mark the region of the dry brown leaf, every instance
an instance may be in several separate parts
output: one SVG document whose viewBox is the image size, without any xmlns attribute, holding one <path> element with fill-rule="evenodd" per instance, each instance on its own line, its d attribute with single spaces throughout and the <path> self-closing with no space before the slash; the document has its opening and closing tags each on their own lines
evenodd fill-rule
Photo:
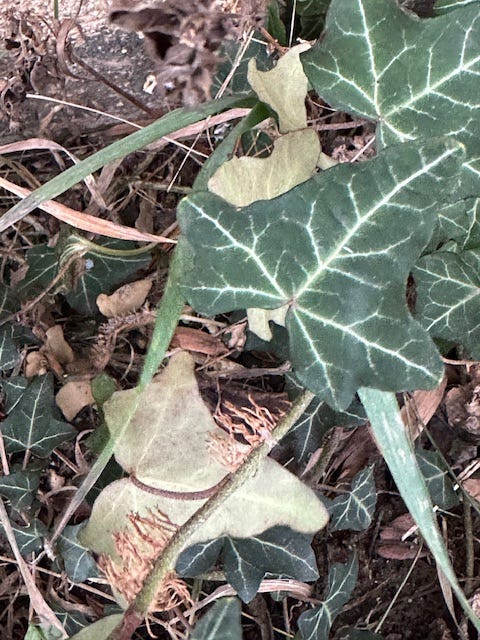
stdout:
<svg viewBox="0 0 480 640">
<path fill-rule="evenodd" d="M 480 502 L 480 478 L 469 478 L 462 482 L 462 486 L 465 491 L 473 498 Z"/>
<path fill-rule="evenodd" d="M 43 375 L 47 373 L 49 369 L 48 368 L 47 361 L 44 355 L 39 351 L 35 351 L 27 354 L 25 361 L 24 374 L 26 378 L 32 378 L 39 375 Z"/>
<path fill-rule="evenodd" d="M 79 412 L 86 406 L 94 404 L 95 401 L 92 394 L 90 380 L 74 380 L 66 383 L 56 395 L 56 403 L 68 422 L 72 421 Z"/>
<path fill-rule="evenodd" d="M 74 358 L 73 350 L 64 338 L 63 329 L 60 325 L 56 325 L 46 330 L 46 339 L 45 348 L 52 353 L 58 362 L 63 365 L 73 362 Z"/>
<path fill-rule="evenodd" d="M 121 286 L 112 295 L 101 294 L 97 297 L 96 302 L 101 313 L 105 316 L 110 318 L 127 315 L 135 311 L 143 305 L 152 286 L 152 281 L 148 279 L 143 279 Z"/>
<path fill-rule="evenodd" d="M 196 329 L 185 327 L 177 327 L 171 343 L 171 348 L 181 348 L 182 350 L 194 352 L 212 356 L 218 356 L 227 353 L 228 349 L 222 342 L 220 338 Z"/>
<path fill-rule="evenodd" d="M 408 426 L 411 439 L 415 440 L 421 433 L 425 424 L 426 426 L 435 413 L 439 405 L 442 401 L 447 383 L 447 379 L 445 375 L 440 385 L 434 389 L 429 391 L 421 390 L 415 391 L 407 401 L 401 411 L 403 421 Z"/>
</svg>

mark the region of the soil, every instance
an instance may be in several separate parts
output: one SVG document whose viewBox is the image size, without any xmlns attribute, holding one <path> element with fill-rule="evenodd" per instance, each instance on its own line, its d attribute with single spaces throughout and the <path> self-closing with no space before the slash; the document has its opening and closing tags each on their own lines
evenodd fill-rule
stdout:
<svg viewBox="0 0 480 640">
<path fill-rule="evenodd" d="M 85 155 L 112 141 L 109 129 L 115 122 L 113 117 L 132 122 L 146 122 L 173 107 L 146 92 L 144 86 L 155 65 L 145 52 L 140 34 L 123 31 L 108 24 L 104 0 L 59 0 L 61 19 L 74 16 L 82 32 L 72 29 L 70 49 L 74 57 L 65 56 L 68 75 L 50 41 L 46 41 L 48 31 L 60 25 L 52 18 L 51 0 L 36 0 L 34 14 L 28 1 L 16 0 L 9 3 L 9 13 L 14 17 L 14 29 L 6 11 L 0 15 L 0 31 L 10 48 L 0 52 L 0 84 L 3 76 L 4 111 L 0 124 L 1 144 L 32 137 L 49 138 Z M 379 532 L 406 511 L 388 474 L 365 429 L 364 430 L 359 442 L 368 449 L 370 460 L 376 463 L 375 475 L 379 497 L 374 521 L 366 532 L 340 532 L 317 536 L 314 547 L 318 557 L 321 579 L 314 589 L 320 598 L 326 583 L 328 567 L 332 562 L 345 562 L 353 549 L 358 555 L 360 570 L 358 581 L 352 598 L 335 624 L 334 632 L 346 625 L 374 628 L 395 599 L 380 631 L 385 640 L 447 640 L 461 637 L 448 611 L 433 561 L 426 550 L 415 560 L 420 542 L 414 535 L 410 544 L 396 540 L 392 543 L 391 558 L 385 557 Z M 459 575 L 465 576 L 465 537 L 462 512 L 457 508 L 443 520 L 450 552 Z M 181 163 L 170 149 L 168 154 L 157 159 L 147 167 L 147 173 L 169 179 Z M 347 159 L 366 138 L 340 137 L 330 140 L 339 157 Z M 170 224 L 177 198 L 170 195 L 154 205 L 162 210 L 162 224 Z M 15 602 L 22 604 L 18 614 L 23 624 L 13 625 L 15 639 L 24 637 L 27 610 L 24 597 Z M 261 595 L 275 623 L 282 627 L 283 619 L 279 605 L 271 598 Z M 448 441 L 448 418 L 440 408 L 437 414 L 437 436 Z M 108 115 L 86 112 L 80 108 L 33 98 L 34 94 L 89 107 Z M 74 588 L 75 602 L 95 610 L 94 597 Z M 183 184 L 190 183 L 197 167 L 191 160 L 185 171 Z M 135 157 L 121 167 L 124 174 L 138 169 L 139 158 Z M 341 473 L 341 468 L 332 468 L 325 482 L 335 485 Z M 292 618 L 296 618 L 305 606 L 289 598 Z M 50 59 L 49 73 L 41 76 L 38 56 Z M 137 105 L 104 82 L 102 77 L 137 99 Z M 86 414 L 81 418 L 84 428 L 94 427 L 94 417 Z M 258 627 L 253 624 L 245 637 L 260 638 Z M 457 611 L 459 621 L 469 638 L 475 638 Z M 12 88 L 6 91 L 6 83 L 12 79 L 12 65 L 16 66 Z M 40 172 L 57 171 L 55 166 L 44 164 Z M 91 72 L 75 60 L 88 64 L 97 74 Z M 18 55 L 22 45 L 26 46 L 23 57 Z M 122 215 L 137 207 L 128 205 Z M 283 634 L 275 632 L 274 638 L 285 638 Z M 415 566 L 403 585 L 413 562 Z M 69 597 L 66 589 L 62 595 L 65 600 Z M 52 226 L 49 230 L 54 234 L 58 227 Z M 60 314 L 64 309 L 55 308 L 55 313 Z M 476 583 L 470 582 L 471 593 Z"/>
</svg>

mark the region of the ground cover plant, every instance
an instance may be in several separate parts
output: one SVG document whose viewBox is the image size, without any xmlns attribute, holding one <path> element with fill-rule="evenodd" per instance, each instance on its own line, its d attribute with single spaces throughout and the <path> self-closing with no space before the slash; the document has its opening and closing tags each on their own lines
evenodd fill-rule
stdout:
<svg viewBox="0 0 480 640">
<path fill-rule="evenodd" d="M 437 569 L 449 616 L 450 633 L 466 639 L 480 629 L 476 614 L 473 541 L 477 514 L 473 481 L 458 483 L 441 450 L 418 437 L 444 396 L 446 363 L 456 366 L 478 357 L 478 205 L 480 194 L 480 163 L 478 78 L 480 71 L 480 2 L 436 2 L 428 18 L 416 15 L 426 7 L 373 0 L 333 0 L 328 3 L 271 4 L 263 36 L 274 43 L 275 55 L 253 41 L 236 63 L 230 94 L 191 109 L 181 108 L 93 154 L 28 195 L 0 218 L 0 231 L 19 223 L 37 206 L 76 228 L 117 238 L 92 240 L 67 228 L 55 244 L 30 243 L 25 252 L 23 280 L 9 267 L 2 289 L 1 361 L 4 401 L 0 518 L 35 613 L 24 638 L 126 639 L 135 636 L 145 619 L 162 637 L 204 639 L 253 637 L 310 640 L 329 638 L 381 638 L 381 624 L 358 618 L 333 625 L 353 595 L 363 561 L 349 544 L 320 577 L 317 558 L 335 532 L 366 532 L 374 521 L 376 504 L 375 467 L 365 455 L 338 496 L 323 480 L 341 435 L 355 425 L 358 442 L 375 442 Z M 177 208 L 178 240 L 86 216 L 51 200 L 84 179 L 99 201 L 90 174 L 151 144 L 221 114 L 240 120 L 223 131 Z M 69 379 L 54 403 L 54 380 L 75 357 L 57 322 L 37 337 L 27 331 L 26 315 L 48 292 L 93 326 L 97 306 L 109 322 L 88 358 L 95 360 L 95 374 Z M 50 556 L 52 571 L 62 570 L 72 585 L 96 581 L 113 603 L 78 615 L 64 598 L 51 601 L 38 590 L 25 558 Z M 59 517 L 45 517 L 36 498 L 47 458 L 65 447 L 81 480 Z M 435 515 L 462 505 L 470 534 L 466 549 L 466 584 L 459 583 Z M 112 356 L 119 333 L 156 322 L 151 340 L 137 342 L 146 355 L 139 374 L 117 381 Z M 448 417 L 476 443 L 476 368 L 464 383 L 448 392 Z M 361 150 L 331 154 L 314 111 L 344 114 L 324 131 L 363 126 Z M 226 369 L 227 384 L 207 384 L 199 371 L 210 365 L 196 354 L 239 364 L 243 376 L 275 374 L 265 386 L 234 387 L 237 368 Z M 88 442 L 91 464 L 85 460 L 72 423 L 80 408 L 96 404 L 98 425 Z M 408 398 L 400 409 L 396 393 L 420 390 L 435 408 L 411 418 Z M 289 597 L 302 604 L 296 614 L 266 614 L 260 592 L 273 592 L 287 610 Z M 391 530 L 394 541 L 383 557 L 419 557 L 427 552 L 419 545 L 409 556 Z M 155 315 L 143 305 L 153 283 L 162 287 Z M 162 244 L 156 277 L 149 277 L 153 244 Z M 242 623 L 242 605 L 259 624 L 255 632 Z M 294 36 L 319 39 L 294 45 Z M 323 594 L 307 585 L 321 579 Z M 221 64 L 214 84 L 223 84 Z M 31 355 L 20 359 L 26 344 Z"/>
</svg>

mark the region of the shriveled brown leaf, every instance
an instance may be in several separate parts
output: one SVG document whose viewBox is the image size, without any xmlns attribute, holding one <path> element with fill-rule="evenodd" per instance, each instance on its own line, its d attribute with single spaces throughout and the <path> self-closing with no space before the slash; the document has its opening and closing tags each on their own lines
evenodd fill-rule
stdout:
<svg viewBox="0 0 480 640">
<path fill-rule="evenodd" d="M 480 478 L 469 478 L 462 482 L 462 486 L 465 491 L 473 498 L 480 502 Z"/>
<path fill-rule="evenodd" d="M 35 351 L 27 354 L 25 360 L 24 375 L 28 378 L 32 378 L 39 375 L 43 375 L 47 373 L 49 369 L 47 361 L 44 355 L 39 351 Z"/>
<path fill-rule="evenodd" d="M 57 405 L 61 410 L 67 421 L 73 420 L 78 413 L 85 407 L 95 403 L 91 390 L 91 385 L 89 380 L 74 380 L 66 383 L 57 394 L 55 399 Z"/>
<path fill-rule="evenodd" d="M 45 348 L 52 353 L 58 362 L 63 365 L 73 362 L 74 358 L 74 353 L 72 349 L 65 339 L 62 326 L 58 325 L 49 328 L 46 332 L 46 339 Z"/>
<path fill-rule="evenodd" d="M 112 295 L 100 294 L 97 298 L 96 303 L 101 313 L 105 316 L 110 318 L 127 315 L 137 310 L 143 305 L 152 286 L 152 281 L 148 279 L 143 279 L 121 286 Z"/>
<path fill-rule="evenodd" d="M 177 327 L 171 343 L 171 348 L 180 348 L 186 351 L 195 352 L 215 357 L 227 353 L 228 350 L 219 337 L 200 330 L 186 327 Z"/>
<path fill-rule="evenodd" d="M 429 391 L 421 390 L 416 390 L 406 402 L 401 411 L 403 421 L 408 426 L 411 438 L 414 440 L 420 435 L 423 430 L 423 426 L 428 424 L 442 401 L 447 383 L 447 379 L 445 376 L 440 385 L 434 389 Z"/>
</svg>

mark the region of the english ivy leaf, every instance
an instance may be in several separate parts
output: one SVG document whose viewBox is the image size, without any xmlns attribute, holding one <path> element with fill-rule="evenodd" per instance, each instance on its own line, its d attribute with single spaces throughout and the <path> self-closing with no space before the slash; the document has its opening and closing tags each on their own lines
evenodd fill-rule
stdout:
<svg viewBox="0 0 480 640">
<path fill-rule="evenodd" d="M 184 236 L 179 250 L 190 254 L 192 268 L 184 274 L 183 290 L 187 300 L 195 309 L 209 316 L 237 309 L 253 307 L 272 309 L 289 305 L 285 324 L 289 334 L 290 359 L 299 382 L 331 405 L 342 410 L 349 405 L 356 390 L 363 385 L 382 389 L 435 388 L 443 374 L 443 368 L 436 349 L 426 333 L 408 312 L 404 292 L 408 273 L 431 236 L 439 201 L 446 199 L 457 184 L 458 170 L 464 154 L 456 142 L 435 140 L 422 143 L 411 143 L 388 149 L 365 163 L 339 165 L 314 177 L 278 198 L 253 204 L 240 210 L 209 193 L 196 193 L 180 202 L 178 217 Z"/>
<path fill-rule="evenodd" d="M 110 293 L 114 287 L 140 269 L 146 267 L 150 261 L 149 254 L 126 257 L 90 252 L 84 255 L 79 256 L 72 269 L 74 274 L 68 272 L 63 280 L 63 292 L 69 304 L 80 313 L 87 315 L 94 315 L 99 312 L 96 303 L 96 298 L 101 293 Z M 23 297 L 31 297 L 48 286 L 58 273 L 59 257 L 57 250 L 44 245 L 38 245 L 27 251 L 27 261 L 29 268 L 25 279 L 20 286 L 20 292 Z M 131 244 L 127 242 L 109 239 L 101 242 L 102 246 L 108 249 L 131 249 Z"/>
<path fill-rule="evenodd" d="M 40 552 L 43 548 L 43 538 L 47 535 L 48 531 L 47 527 L 38 519 L 32 519 L 28 526 L 20 526 L 12 523 L 12 527 L 19 550 L 22 556 L 26 556 L 31 553 Z"/>
<path fill-rule="evenodd" d="M 14 331 L 13 326 L 0 326 L 0 371 L 6 371 L 14 367 L 19 358 L 19 354 L 13 339 Z"/>
<path fill-rule="evenodd" d="M 194 372 L 194 359 L 185 351 L 171 358 L 169 364 L 158 379 L 146 386 L 140 397 L 136 389 L 115 392 L 103 408 L 107 424 L 116 441 L 114 451 L 117 461 L 132 476 L 114 482 L 107 486 L 96 499 L 89 522 L 80 537 L 81 542 L 96 552 L 117 556 L 112 533 L 126 529 L 129 513 L 147 514 L 150 510 L 159 511 L 180 527 L 205 503 L 207 497 L 190 495 L 214 488 L 227 475 L 227 468 L 215 457 L 209 444 L 224 434 L 215 423 L 200 394 Z M 276 525 L 285 525 L 304 533 L 314 533 L 326 525 L 328 518 L 326 510 L 313 491 L 272 458 L 266 457 L 259 465 L 255 473 L 222 504 L 215 518 L 208 518 L 189 539 L 190 545 L 226 535 L 237 537 L 253 537 Z M 190 493 L 180 500 L 167 492 Z M 132 420 L 125 426 L 125 416 L 133 414 Z M 240 512 L 248 513 L 249 518 L 237 518 Z"/>
<path fill-rule="evenodd" d="M 435 12 L 439 14 L 448 13 L 461 7 L 477 3 L 478 5 L 478 0 L 436 0 L 435 5 Z"/>
<path fill-rule="evenodd" d="M 176 564 L 176 572 L 182 577 L 196 577 L 211 570 L 215 565 L 224 545 L 224 538 L 214 540 L 193 545 L 182 552 L 179 557 Z"/>
<path fill-rule="evenodd" d="M 84 614 L 76 611 L 68 612 L 53 603 L 52 609 L 57 617 L 60 621 L 69 637 L 73 636 L 73 635 L 89 625 L 88 621 Z"/>
<path fill-rule="evenodd" d="M 78 534 L 84 527 L 86 523 L 72 526 L 66 526 L 57 543 L 58 549 L 63 560 L 65 571 L 69 579 L 75 583 L 81 583 L 90 578 L 98 577 L 98 572 L 96 563 L 89 550 L 80 543 L 78 539 Z"/>
<path fill-rule="evenodd" d="M 458 505 L 459 501 L 441 457 L 439 453 L 435 451 L 428 451 L 420 448 L 416 450 L 416 457 L 421 471 L 423 475 L 433 503 L 441 508 L 446 510 Z"/>
<path fill-rule="evenodd" d="M 478 88 L 480 69 L 480 14 L 477 2 L 461 7 L 455 13 L 424 20 L 402 10 L 395 1 L 379 2 L 375 0 L 333 0 L 328 13 L 324 36 L 313 50 L 302 55 L 305 70 L 314 89 L 332 106 L 378 122 L 377 138 L 380 148 L 403 141 L 445 135 L 457 138 L 466 146 L 467 154 L 462 173 L 462 189 L 454 191 L 460 198 L 480 193 L 480 95 Z"/>
<path fill-rule="evenodd" d="M 26 277 L 20 284 L 18 288 L 18 292 L 22 298 L 33 297 L 39 292 L 45 289 L 57 275 L 58 265 L 58 257 L 55 249 L 44 244 L 34 246 L 26 252 L 26 260 L 29 267 Z"/>
<path fill-rule="evenodd" d="M 244 539 L 227 538 L 223 551 L 223 559 L 226 578 L 244 602 L 250 602 L 256 594 L 259 586 L 266 573 L 285 576 L 302 581 L 314 581 L 319 577 L 314 553 L 311 547 L 311 536 L 301 534 L 293 531 L 287 527 L 275 527 L 254 538 Z"/>
<path fill-rule="evenodd" d="M 5 412 L 9 413 L 13 410 L 20 400 L 29 383 L 28 379 L 22 376 L 14 376 L 2 383 L 2 389 L 5 395 Z"/>
<path fill-rule="evenodd" d="M 244 206 L 258 200 L 270 199 L 287 191 L 308 179 L 314 174 L 321 149 L 317 133 L 310 129 L 305 129 L 286 134 L 275 141 L 271 155 L 267 158 L 249 157 L 250 156 L 235 157 L 222 164 L 208 182 L 208 187 L 210 191 L 220 196 L 235 206 Z"/>
<path fill-rule="evenodd" d="M 299 32 L 299 37 L 305 40 L 313 40 L 317 38 L 323 30 L 325 15 L 331 0 L 297 0 L 295 11 L 299 18 L 300 25 Z"/>
<path fill-rule="evenodd" d="M 4 321 L 13 313 L 18 310 L 18 302 L 15 297 L 11 289 L 5 285 L 0 284 L 0 321 Z"/>
<path fill-rule="evenodd" d="M 28 451 L 40 457 L 47 457 L 55 447 L 65 441 L 74 437 L 76 430 L 69 424 L 55 419 L 53 415 L 54 404 L 53 391 L 53 380 L 51 374 L 38 376 L 33 379 L 18 399 L 13 409 L 9 412 L 8 416 L 0 425 L 7 453 L 13 453 L 23 451 Z"/>
<path fill-rule="evenodd" d="M 8 499 L 15 510 L 19 511 L 29 509 L 39 485 L 41 471 L 32 471 L 28 469 L 17 471 L 7 475 L 0 476 L 0 495 Z"/>
<path fill-rule="evenodd" d="M 328 640 L 330 629 L 334 620 L 338 615 L 343 607 L 348 601 L 355 586 L 357 580 L 358 570 L 358 562 L 355 556 L 352 556 L 348 563 L 344 564 L 337 563 L 332 566 L 329 572 L 328 583 L 328 590 L 325 599 L 320 605 L 309 611 L 303 613 L 299 616 L 298 625 L 301 634 L 302 640 Z"/>
<path fill-rule="evenodd" d="M 226 95 L 232 93 L 237 94 L 251 94 L 251 88 L 247 78 L 249 59 L 255 59 L 258 67 L 263 70 L 267 70 L 271 65 L 271 61 L 267 49 L 266 42 L 262 43 L 263 37 L 260 33 L 255 33 L 254 37 L 248 46 L 246 51 L 242 51 L 242 44 L 234 40 L 226 40 L 219 51 L 219 58 L 220 62 L 213 80 L 212 87 L 212 94 L 217 93 L 234 68 L 234 72 L 227 87 Z"/>
<path fill-rule="evenodd" d="M 377 496 L 375 485 L 373 478 L 373 465 L 362 470 L 353 478 L 350 492 L 336 498 L 329 504 L 328 509 L 331 516 L 331 530 L 336 531 L 346 529 L 350 529 L 356 531 L 365 530 L 370 526 L 375 509 Z"/>
<path fill-rule="evenodd" d="M 315 581 L 318 577 L 315 556 L 311 547 L 311 536 L 294 531 L 288 527 L 273 527 L 262 534 L 251 538 L 238 538 L 226 537 L 209 542 L 194 545 L 181 553 L 175 569 L 183 577 L 195 577 L 211 569 L 215 564 L 220 556 L 223 563 L 226 579 L 235 589 L 242 600 L 249 603 L 256 594 L 260 583 L 266 574 L 281 575 L 303 581 Z"/>
<path fill-rule="evenodd" d="M 216 601 L 213 606 L 200 620 L 195 627 L 190 637 L 193 640 L 242 640 L 242 632 L 240 619 L 241 611 L 240 601 L 236 598 L 226 597 Z"/>
<path fill-rule="evenodd" d="M 365 413 L 360 402 L 356 399 L 344 412 L 338 412 L 331 409 L 328 404 L 323 401 L 314 398 L 304 413 L 281 441 L 282 446 L 290 447 L 296 461 L 302 464 L 306 463 L 312 453 L 322 445 L 325 434 L 334 426 L 351 426 L 358 425 L 366 421 Z M 296 383 L 294 376 L 286 375 L 287 391 L 291 399 L 296 398 L 304 389 Z"/>
<path fill-rule="evenodd" d="M 66 294 L 66 298 L 69 304 L 80 313 L 87 315 L 94 315 L 98 313 L 98 309 L 96 305 L 96 299 L 100 293 L 111 293 L 115 286 L 149 264 L 151 259 L 148 253 L 130 257 L 110 255 L 106 255 L 99 253 L 86 253 L 84 258 L 79 258 L 83 265 L 81 275 Z M 115 240 L 102 241 L 102 246 L 113 249 L 131 249 L 131 243 Z"/>
<path fill-rule="evenodd" d="M 480 358 L 480 324 L 478 319 L 480 310 L 480 249 L 457 253 L 441 251 L 422 257 L 413 269 L 413 273 L 417 289 L 416 312 L 418 318 L 427 331 L 434 337 L 448 341 L 463 344 L 474 358 Z"/>
<path fill-rule="evenodd" d="M 248 81 L 262 102 L 267 104 L 277 112 L 279 123 L 279 128 L 282 133 L 291 132 L 307 127 L 307 115 L 305 103 L 305 99 L 308 89 L 308 81 L 300 61 L 300 54 L 310 48 L 309 43 L 302 43 L 288 50 L 277 62 L 274 68 L 267 71 L 258 71 L 255 59 L 249 60 L 248 71 Z M 288 179 L 288 172 L 284 176 Z"/>
</svg>

